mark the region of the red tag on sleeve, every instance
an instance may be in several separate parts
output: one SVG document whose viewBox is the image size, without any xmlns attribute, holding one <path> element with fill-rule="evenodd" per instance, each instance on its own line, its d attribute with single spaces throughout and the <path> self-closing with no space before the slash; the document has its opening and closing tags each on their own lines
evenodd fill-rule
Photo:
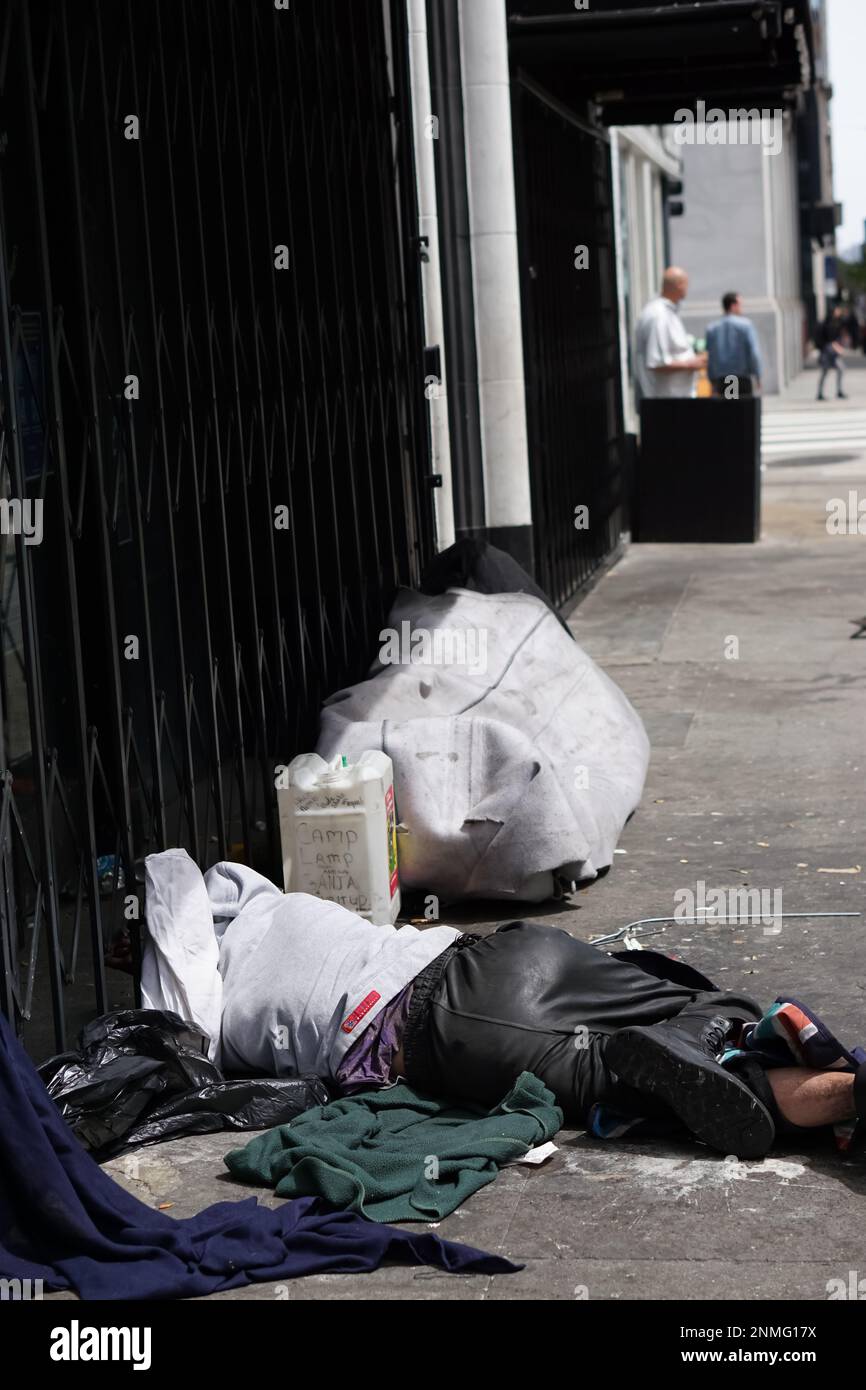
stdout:
<svg viewBox="0 0 866 1390">
<path fill-rule="evenodd" d="M 373 1006 L 381 999 L 380 992 L 372 991 L 341 1024 L 342 1032 L 351 1033 L 359 1022 L 363 1019 Z"/>
</svg>

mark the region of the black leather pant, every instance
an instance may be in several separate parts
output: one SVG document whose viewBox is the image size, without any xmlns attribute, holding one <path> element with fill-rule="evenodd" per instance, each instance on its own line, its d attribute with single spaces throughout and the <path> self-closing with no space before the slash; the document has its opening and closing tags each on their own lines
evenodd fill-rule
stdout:
<svg viewBox="0 0 866 1390">
<path fill-rule="evenodd" d="M 637 953 L 693 981 L 680 984 L 577 940 L 561 929 L 529 922 L 514 922 L 451 953 L 406 1047 L 407 1079 L 421 1090 L 492 1106 L 503 1098 L 523 1070 L 534 1072 L 552 1092 L 568 1120 L 583 1125 L 594 1102 L 604 1101 L 627 1115 L 663 1115 L 663 1110 L 618 1081 L 604 1061 L 608 1035 L 624 1027 L 659 1023 L 685 1011 L 757 1020 L 763 1011 L 748 997 L 717 991 L 697 973 L 649 952 Z"/>
</svg>

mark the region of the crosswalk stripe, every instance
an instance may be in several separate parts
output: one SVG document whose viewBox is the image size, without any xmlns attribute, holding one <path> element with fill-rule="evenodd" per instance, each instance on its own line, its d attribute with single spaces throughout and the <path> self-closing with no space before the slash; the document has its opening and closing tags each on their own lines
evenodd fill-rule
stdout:
<svg viewBox="0 0 866 1390">
<path fill-rule="evenodd" d="M 837 421 L 847 419 L 862 421 L 866 416 L 866 410 L 846 408 L 834 409 L 834 402 L 828 402 L 823 409 L 810 408 L 805 410 L 795 411 L 765 411 L 762 418 L 765 425 L 775 423 L 791 423 L 803 418 L 815 420 L 824 419 L 829 421 L 833 420 Z M 825 407 L 830 404 L 830 411 Z"/>
<path fill-rule="evenodd" d="M 786 418 L 783 422 L 765 419 L 763 423 L 763 433 L 785 433 L 803 429 L 817 430 L 821 429 L 853 431 L 866 429 L 866 417 L 844 416 L 826 417 L 804 416 L 797 419 Z"/>
<path fill-rule="evenodd" d="M 858 440 L 866 443 L 866 432 L 853 431 L 843 432 L 803 431 L 797 433 L 778 435 L 763 435 L 763 441 L 765 445 L 775 443 L 781 444 L 807 441 L 838 440 L 846 441 L 853 440 Z"/>
<path fill-rule="evenodd" d="M 858 440 L 866 442 L 866 432 L 852 432 L 832 434 L 820 431 L 803 431 L 796 435 L 762 436 L 765 444 L 771 443 L 782 444 L 806 441 L 837 440 Z"/>
<path fill-rule="evenodd" d="M 810 445 L 793 445 L 784 447 L 762 448 L 762 456 L 766 458 L 807 457 L 814 456 L 829 457 L 835 455 L 843 457 L 864 452 L 863 444 L 853 440 L 849 445 L 833 444 L 822 444 L 817 441 Z"/>
<path fill-rule="evenodd" d="M 762 424 L 762 454 L 765 459 L 771 459 L 852 452 L 866 452 L 866 410 L 847 408 L 835 411 L 829 401 L 827 407 L 813 407 L 797 410 L 764 413 Z"/>
<path fill-rule="evenodd" d="M 852 431 L 866 427 L 866 420 L 838 418 L 823 421 L 810 417 L 797 421 L 786 421 L 780 424 L 765 422 L 764 427 L 764 432 L 781 433 L 793 432 L 803 428 Z"/>
<path fill-rule="evenodd" d="M 847 447 L 866 447 L 866 435 L 853 435 L 846 436 L 804 435 L 789 439 L 763 440 L 763 449 L 776 448 L 781 449 L 825 446 L 838 448 Z"/>
<path fill-rule="evenodd" d="M 782 417 L 764 416 L 764 427 L 789 428 L 794 428 L 799 424 L 806 422 L 813 424 L 823 423 L 829 426 L 834 426 L 848 424 L 862 425 L 866 417 L 852 412 L 838 413 L 833 412 L 829 414 L 806 414 L 798 416 L 786 416 Z"/>
</svg>

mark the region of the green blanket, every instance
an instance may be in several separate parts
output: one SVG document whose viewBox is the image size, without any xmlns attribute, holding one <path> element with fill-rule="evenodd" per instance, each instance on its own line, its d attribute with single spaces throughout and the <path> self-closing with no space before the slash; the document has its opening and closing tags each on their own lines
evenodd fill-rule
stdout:
<svg viewBox="0 0 866 1390">
<path fill-rule="evenodd" d="M 274 1188 L 281 1197 L 316 1195 L 341 1208 L 350 1208 L 376 1221 L 391 1223 L 406 1220 L 438 1221 L 495 1178 L 500 1167 L 554 1136 L 564 1120 L 551 1092 L 532 1073 L 523 1072 L 508 1095 L 492 1111 L 455 1105 L 416 1092 L 407 1084 L 362 1093 L 304 1112 L 290 1123 L 253 1138 L 245 1147 L 228 1152 L 224 1160 L 231 1173 L 241 1180 Z"/>
</svg>

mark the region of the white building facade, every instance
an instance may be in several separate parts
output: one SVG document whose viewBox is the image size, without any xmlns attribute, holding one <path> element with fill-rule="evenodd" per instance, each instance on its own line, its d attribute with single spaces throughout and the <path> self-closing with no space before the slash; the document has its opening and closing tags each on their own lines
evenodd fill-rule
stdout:
<svg viewBox="0 0 866 1390">
<path fill-rule="evenodd" d="M 637 127 L 612 127 L 610 134 L 615 222 L 623 398 L 626 429 L 633 434 L 637 429 L 634 378 L 633 349 L 637 320 L 645 304 L 659 293 L 664 268 L 670 254 L 667 205 L 667 189 L 682 178 L 682 162 L 669 128 Z"/>
<path fill-rule="evenodd" d="M 671 223 L 672 260 L 690 273 L 690 290 L 681 310 L 684 323 L 696 337 L 704 337 L 708 324 L 722 314 L 721 297 L 730 290 L 742 294 L 745 314 L 755 323 L 764 362 L 763 391 L 769 394 L 781 391 L 802 368 L 807 334 L 801 275 L 801 227 L 798 187 L 797 140 L 793 117 L 779 113 L 754 123 L 754 139 L 744 144 L 742 124 L 728 121 L 716 128 L 696 123 L 689 132 L 694 142 L 682 144 L 685 213 Z M 707 143 L 710 133 L 719 143 Z"/>
</svg>

